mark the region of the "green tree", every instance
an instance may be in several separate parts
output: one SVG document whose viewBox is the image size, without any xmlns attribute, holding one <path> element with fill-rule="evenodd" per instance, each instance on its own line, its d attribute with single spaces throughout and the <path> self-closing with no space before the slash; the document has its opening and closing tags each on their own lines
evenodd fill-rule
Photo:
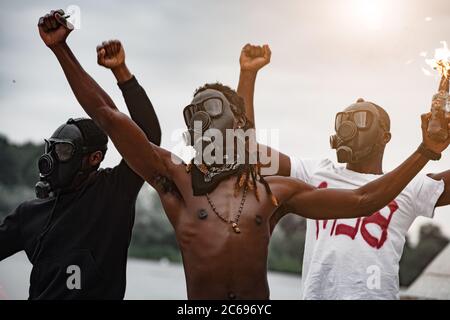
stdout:
<svg viewBox="0 0 450 320">
<path fill-rule="evenodd" d="M 10 212 L 22 202 L 30 199 L 34 197 L 33 187 L 38 179 L 37 159 L 43 150 L 43 145 L 37 145 L 32 143 L 28 143 L 20 145 L 10 143 L 6 137 L 0 135 L 0 218 Z"/>
<path fill-rule="evenodd" d="M 439 227 L 433 224 L 426 224 L 421 227 L 419 237 L 419 241 L 416 247 L 413 247 L 408 239 L 407 239 L 402 257 L 400 261 L 400 286 L 409 286 L 423 271 L 426 267 L 449 242 L 448 238 L 443 235 Z"/>
<path fill-rule="evenodd" d="M 156 192 L 145 186 L 141 191 L 138 197 L 136 208 L 136 217 L 134 226 L 129 254 L 132 256 L 151 259 L 158 259 L 165 258 L 175 262 L 181 262 L 181 257 L 173 228 L 167 218 L 162 206 L 159 198 Z"/>
</svg>

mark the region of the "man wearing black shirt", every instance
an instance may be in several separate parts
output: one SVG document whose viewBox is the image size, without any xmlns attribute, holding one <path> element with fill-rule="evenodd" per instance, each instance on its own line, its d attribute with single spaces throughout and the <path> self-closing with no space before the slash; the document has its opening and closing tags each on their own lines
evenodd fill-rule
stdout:
<svg viewBox="0 0 450 320">
<path fill-rule="evenodd" d="M 88 174 L 78 174 L 70 182 L 70 186 L 56 191 L 49 197 L 24 202 L 0 224 L 0 261 L 20 251 L 24 250 L 33 266 L 30 282 L 29 299 L 123 299 L 126 283 L 126 267 L 127 255 L 135 214 L 135 201 L 144 181 L 128 167 L 123 159 L 117 167 L 97 170 L 106 150 L 107 137 L 90 119 L 72 120 L 58 129 L 53 136 L 67 136 L 69 132 L 81 135 L 85 143 L 92 145 L 104 136 L 105 150 L 95 148 L 83 156 L 81 172 L 86 172 L 86 165 Z M 161 133 L 159 123 L 152 105 L 144 90 L 130 73 L 125 63 L 124 49 L 118 41 L 103 42 L 97 49 L 99 64 L 112 70 L 117 80 L 132 118 L 146 134 L 149 140 L 155 144 L 160 145 Z"/>
</svg>

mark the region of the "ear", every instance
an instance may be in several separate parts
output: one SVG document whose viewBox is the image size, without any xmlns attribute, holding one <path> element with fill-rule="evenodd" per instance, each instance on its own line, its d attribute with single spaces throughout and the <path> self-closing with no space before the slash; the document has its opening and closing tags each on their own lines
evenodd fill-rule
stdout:
<svg viewBox="0 0 450 320">
<path fill-rule="evenodd" d="M 89 166 L 94 167 L 101 163 L 101 162 L 103 159 L 103 152 L 101 151 L 97 151 L 92 153 L 88 156 L 88 160 Z"/>
<path fill-rule="evenodd" d="M 240 115 L 235 118 L 235 128 L 239 128 L 243 129 L 247 123 L 247 119 L 246 119 L 245 115 Z"/>
<path fill-rule="evenodd" d="M 382 142 L 385 146 L 386 145 L 390 142 L 392 136 L 390 132 L 384 132 L 382 136 Z"/>
</svg>

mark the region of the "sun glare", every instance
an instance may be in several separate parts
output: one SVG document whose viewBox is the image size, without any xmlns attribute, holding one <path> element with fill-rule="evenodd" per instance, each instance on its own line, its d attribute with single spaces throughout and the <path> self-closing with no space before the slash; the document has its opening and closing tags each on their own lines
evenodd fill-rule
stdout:
<svg viewBox="0 0 450 320">
<path fill-rule="evenodd" d="M 383 8 L 382 1 L 378 0 L 356 0 L 354 3 L 355 13 L 361 23 L 369 29 L 372 30 L 378 30 L 382 28 L 383 20 Z"/>
</svg>

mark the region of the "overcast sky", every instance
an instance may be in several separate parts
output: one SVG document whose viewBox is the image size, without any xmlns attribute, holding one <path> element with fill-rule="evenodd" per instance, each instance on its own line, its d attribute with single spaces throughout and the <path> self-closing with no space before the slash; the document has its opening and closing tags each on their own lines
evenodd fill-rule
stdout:
<svg viewBox="0 0 450 320">
<path fill-rule="evenodd" d="M 246 43 L 270 44 L 273 53 L 271 64 L 259 73 L 256 95 L 256 120 L 258 129 L 280 129 L 280 149 L 286 153 L 311 158 L 336 157 L 328 142 L 335 114 L 360 97 L 373 101 L 384 107 L 391 114 L 393 139 L 386 151 L 385 170 L 392 169 L 407 157 L 420 143 L 419 115 L 429 110 L 431 97 L 438 87 L 438 76 L 425 76 L 422 68 L 428 69 L 424 55 L 430 58 L 442 40 L 450 41 L 450 0 L 395 0 L 236 1 L 132 1 L 31 1 L 2 2 L 0 6 L 0 131 L 15 142 L 35 141 L 40 142 L 69 117 L 83 116 L 84 112 L 75 100 L 55 58 L 40 40 L 36 26 L 39 16 L 52 9 L 77 5 L 81 11 L 81 28 L 70 35 L 68 42 L 84 67 L 111 96 L 118 106 L 126 109 L 111 72 L 96 65 L 95 46 L 104 40 L 118 38 L 124 43 L 129 67 L 147 91 L 157 111 L 163 131 L 163 147 L 172 148 L 176 142 L 170 140 L 173 131 L 184 127 L 181 109 L 190 102 L 194 89 L 206 82 L 220 81 L 233 87 L 237 85 L 239 68 L 238 59 L 241 47 Z M 442 161 L 428 165 L 426 172 L 437 172 L 450 169 L 450 154 L 448 150 Z M 450 236 L 450 208 L 437 211 L 435 221 L 441 224 Z M 116 164 L 120 158 L 115 150 L 108 154 L 105 164 L 109 166 Z M 421 218 L 413 229 L 421 223 Z"/>
</svg>

